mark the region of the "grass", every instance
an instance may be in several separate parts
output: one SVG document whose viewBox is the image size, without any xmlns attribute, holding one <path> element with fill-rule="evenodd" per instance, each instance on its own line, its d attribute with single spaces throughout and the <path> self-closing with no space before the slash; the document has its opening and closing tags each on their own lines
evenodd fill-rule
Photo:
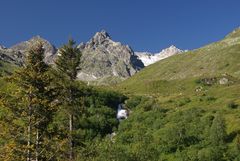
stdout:
<svg viewBox="0 0 240 161">
<path fill-rule="evenodd" d="M 231 33 L 222 40 L 203 47 L 195 50 L 173 56 L 158 62 L 147 67 L 132 77 L 121 83 L 118 85 L 118 89 L 141 94 L 158 93 L 170 93 L 179 91 L 179 89 L 184 88 L 192 88 L 190 84 L 194 79 L 210 77 L 220 77 L 224 75 L 229 75 L 235 78 L 240 78 L 240 29 Z"/>
</svg>

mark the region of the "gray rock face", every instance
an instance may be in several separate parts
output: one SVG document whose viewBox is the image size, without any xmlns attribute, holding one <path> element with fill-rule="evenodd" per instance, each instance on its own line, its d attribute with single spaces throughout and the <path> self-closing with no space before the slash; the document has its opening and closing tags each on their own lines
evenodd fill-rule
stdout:
<svg viewBox="0 0 240 161">
<path fill-rule="evenodd" d="M 117 77 L 123 79 L 127 78 L 133 75 L 145 66 L 138 58 L 134 53 L 132 49 L 127 45 L 123 45 L 119 42 L 114 42 L 106 31 L 102 31 L 96 33 L 92 39 L 85 44 L 81 43 L 78 47 L 82 52 L 81 63 L 81 70 L 78 74 L 78 79 L 86 81 L 92 81 L 104 78 L 111 77 Z"/>
<path fill-rule="evenodd" d="M 43 46 L 45 50 L 45 56 L 44 61 L 49 64 L 53 64 L 54 60 L 56 56 L 57 49 L 51 44 L 46 40 L 44 39 L 39 36 L 36 36 L 27 41 L 22 42 L 11 47 L 10 49 L 14 50 L 13 51 L 21 53 L 23 56 L 24 57 L 26 56 L 26 52 L 34 43 L 39 42 L 43 43 Z"/>
<path fill-rule="evenodd" d="M 14 64 L 19 66 L 23 64 L 23 55 L 19 52 L 15 51 L 11 49 L 7 49 L 6 47 L 0 45 L 0 60 L 6 62 Z"/>
</svg>

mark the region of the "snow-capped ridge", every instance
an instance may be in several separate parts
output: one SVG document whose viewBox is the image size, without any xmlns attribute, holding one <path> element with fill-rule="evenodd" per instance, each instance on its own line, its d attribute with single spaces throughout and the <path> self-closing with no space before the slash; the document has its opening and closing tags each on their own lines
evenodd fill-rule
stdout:
<svg viewBox="0 0 240 161">
<path fill-rule="evenodd" d="M 0 50 L 2 50 L 7 49 L 5 46 L 0 44 Z"/>
<path fill-rule="evenodd" d="M 169 47 L 164 49 L 158 53 L 142 52 L 135 52 L 135 53 L 138 57 L 144 64 L 146 66 L 147 66 L 163 59 L 167 58 L 171 56 L 185 52 L 187 50 L 184 50 L 184 51 L 178 48 L 174 45 L 172 45 Z"/>
</svg>

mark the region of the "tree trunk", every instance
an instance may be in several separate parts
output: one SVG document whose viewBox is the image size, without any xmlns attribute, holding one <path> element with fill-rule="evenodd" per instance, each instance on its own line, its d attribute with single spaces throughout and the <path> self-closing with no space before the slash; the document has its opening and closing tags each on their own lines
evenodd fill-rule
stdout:
<svg viewBox="0 0 240 161">
<path fill-rule="evenodd" d="M 31 140 L 32 126 L 32 122 L 31 117 L 32 113 L 32 109 L 31 105 L 29 105 L 28 110 L 29 110 L 28 113 L 29 111 L 28 116 L 28 122 L 27 137 L 27 149 L 28 147 L 27 154 L 27 161 L 31 161 L 32 160 L 31 156 L 32 158 L 31 154 L 31 150 L 32 152 L 31 147 Z"/>
<path fill-rule="evenodd" d="M 35 147 L 36 145 L 35 150 L 35 156 L 36 154 L 35 158 L 36 157 L 35 160 L 36 161 L 38 161 L 39 153 L 39 131 L 37 128 L 36 137 L 36 143 Z"/>
<path fill-rule="evenodd" d="M 73 131 L 73 115 L 71 114 L 69 114 L 69 142 L 70 150 L 69 157 L 70 161 L 74 160 L 73 159 L 73 135 L 72 137 Z"/>
</svg>

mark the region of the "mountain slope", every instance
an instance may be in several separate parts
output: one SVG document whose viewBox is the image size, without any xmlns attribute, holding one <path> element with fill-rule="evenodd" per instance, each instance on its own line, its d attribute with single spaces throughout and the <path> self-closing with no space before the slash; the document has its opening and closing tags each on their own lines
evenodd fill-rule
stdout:
<svg viewBox="0 0 240 161">
<path fill-rule="evenodd" d="M 0 46 L 0 60 L 2 60 L 2 61 L 17 65 L 22 65 L 23 63 L 23 56 L 20 52 L 16 51 L 15 51 L 11 49 L 5 48 L 7 47 Z"/>
<path fill-rule="evenodd" d="M 236 29 L 222 40 L 192 51 L 187 52 L 183 54 L 175 55 L 169 58 L 156 63 L 145 68 L 140 72 L 129 79 L 120 84 L 122 88 L 130 89 L 134 89 L 134 91 L 144 91 L 147 87 L 147 86 L 153 82 L 162 80 L 169 81 L 174 81 L 190 79 L 196 79 L 200 77 L 217 76 L 227 74 L 240 79 L 240 65 L 239 61 L 240 57 L 240 39 L 239 32 L 240 34 L 240 29 Z"/>
<path fill-rule="evenodd" d="M 42 43 L 45 50 L 45 56 L 44 60 L 49 64 L 53 64 L 56 56 L 56 53 L 57 49 L 51 44 L 46 40 L 40 37 L 40 36 L 36 36 L 30 39 L 30 40 L 19 43 L 15 45 L 10 48 L 7 48 L 1 45 L 0 46 L 0 74 L 3 75 L 10 74 L 12 73 L 14 69 L 18 68 L 18 67 L 23 65 L 25 60 L 26 55 L 26 51 L 35 43 L 37 42 L 41 42 Z"/>
<path fill-rule="evenodd" d="M 0 76 L 2 76 L 7 75 L 12 73 L 15 68 L 23 64 L 22 54 L 21 54 L 18 52 L 13 51 L 12 49 L 8 49 L 3 46 L 0 45 Z"/>
</svg>

